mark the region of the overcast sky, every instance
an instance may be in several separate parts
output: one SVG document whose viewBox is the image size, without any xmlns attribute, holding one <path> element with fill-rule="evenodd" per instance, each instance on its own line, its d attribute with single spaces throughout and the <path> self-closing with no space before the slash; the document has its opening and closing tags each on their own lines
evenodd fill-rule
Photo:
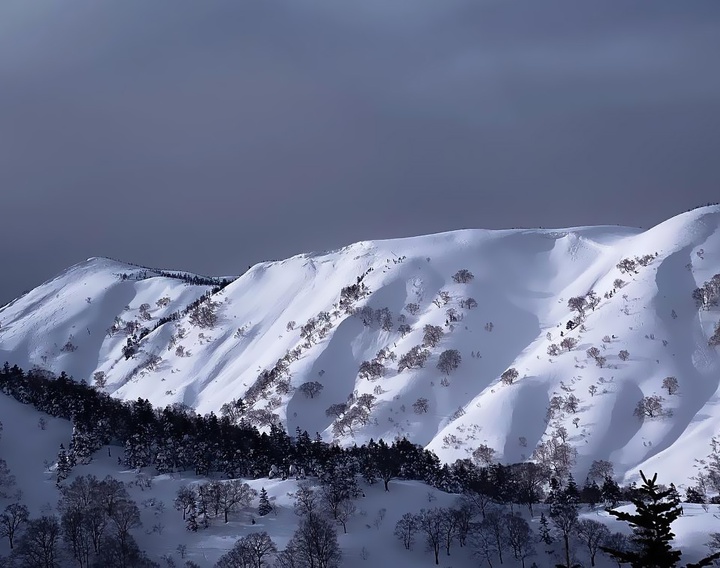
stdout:
<svg viewBox="0 0 720 568">
<path fill-rule="evenodd" d="M 698 204 L 720 200 L 720 11 L 719 1 L 395 0 L 171 0 L 57 1 L 1 0 L 0 11 L 0 304 L 88 256 L 109 256 L 142 264 L 212 274 L 238 274 L 255 262 L 341 246 L 359 240 L 414 235 L 453 229 L 618 224 L 648 227 Z"/>
</svg>

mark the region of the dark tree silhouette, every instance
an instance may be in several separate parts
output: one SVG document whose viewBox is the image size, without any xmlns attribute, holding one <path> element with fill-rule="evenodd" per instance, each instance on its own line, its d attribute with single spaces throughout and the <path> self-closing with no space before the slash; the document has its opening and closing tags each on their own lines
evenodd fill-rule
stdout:
<svg viewBox="0 0 720 568">
<path fill-rule="evenodd" d="M 671 529 L 671 524 L 682 514 L 678 496 L 673 487 L 663 490 L 656 484 L 657 472 L 652 478 L 648 478 L 640 471 L 643 484 L 637 491 L 636 496 L 630 499 L 635 507 L 635 512 L 629 512 L 606 509 L 609 514 L 629 524 L 634 532 L 630 540 L 635 545 L 628 550 L 621 550 L 607 546 L 600 548 L 621 563 L 630 565 L 634 568 L 674 568 L 680 561 L 682 552 L 672 548 L 671 543 L 675 536 Z M 688 564 L 688 568 L 693 568 L 710 565 L 714 560 L 720 558 L 720 551 L 694 564 Z"/>
</svg>

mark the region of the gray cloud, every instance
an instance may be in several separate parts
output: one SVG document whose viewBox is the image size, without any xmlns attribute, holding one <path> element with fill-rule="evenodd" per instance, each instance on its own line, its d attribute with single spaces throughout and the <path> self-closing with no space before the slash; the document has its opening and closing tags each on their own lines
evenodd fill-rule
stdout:
<svg viewBox="0 0 720 568">
<path fill-rule="evenodd" d="M 261 260 L 339 246 L 356 240 L 417 234 L 463 227 L 555 226 L 600 223 L 649 226 L 688 208 L 717 198 L 720 169 L 716 154 L 720 139 L 720 4 L 712 0 L 689 3 L 605 0 L 594 2 L 368 0 L 352 3 L 323 0 L 220 2 L 126 0 L 112 3 L 83 0 L 54 4 L 7 0 L 0 5 L 0 201 L 4 237 L 0 242 L 0 263 L 10 269 L 0 285 L 0 303 L 76 261 L 98 254 L 156 266 L 183 268 L 203 273 L 236 273 Z"/>
</svg>

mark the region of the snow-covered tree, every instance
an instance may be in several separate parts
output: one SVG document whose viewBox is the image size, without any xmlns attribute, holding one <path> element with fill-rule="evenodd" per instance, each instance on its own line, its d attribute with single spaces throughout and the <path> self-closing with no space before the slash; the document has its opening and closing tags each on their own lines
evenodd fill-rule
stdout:
<svg viewBox="0 0 720 568">
<path fill-rule="evenodd" d="M 272 506 L 270 503 L 267 492 L 263 486 L 259 494 L 258 515 L 260 516 L 264 516 L 268 514 L 272 511 Z"/>
</svg>

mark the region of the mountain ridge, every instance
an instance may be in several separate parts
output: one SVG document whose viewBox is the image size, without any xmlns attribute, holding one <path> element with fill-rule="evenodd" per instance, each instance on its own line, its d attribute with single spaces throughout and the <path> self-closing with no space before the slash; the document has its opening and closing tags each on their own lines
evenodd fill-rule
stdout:
<svg viewBox="0 0 720 568">
<path fill-rule="evenodd" d="M 691 292 L 720 270 L 720 206 L 708 206 L 678 215 L 648 230 L 611 226 L 553 229 L 461 230 L 416 237 L 358 242 L 330 252 L 298 254 L 288 259 L 257 264 L 213 294 L 213 286 L 195 285 L 158 274 L 183 271 L 161 271 L 96 257 L 77 264 L 0 309 L 0 359 L 28 367 L 35 365 L 90 381 L 101 372 L 106 391 L 123 399 L 147 398 L 157 405 L 184 403 L 202 412 L 216 411 L 236 398 L 252 399 L 253 418 L 261 427 L 276 419 L 292 432 L 298 427 L 344 444 L 403 435 L 435 451 L 444 461 L 470 456 L 480 445 L 494 449 L 496 458 L 511 462 L 527 458 L 562 429 L 577 453 L 577 468 L 582 471 L 595 459 L 608 459 L 630 477 L 646 464 L 674 468 L 676 479 L 693 475 L 692 460 L 704 458 L 717 427 L 718 352 L 706 344 L 718 320 L 716 310 L 697 310 Z M 673 417 L 640 419 L 632 414 L 639 399 L 660 394 L 664 376 L 678 376 L 679 393 L 665 396 L 664 406 Z M 423 367 L 398 371 L 398 359 L 423 343 L 425 326 L 438 326 L 442 333 Z M 569 298 L 584 296 L 593 289 L 600 301 L 574 330 L 565 329 L 567 321 L 578 315 L 567 306 Z M 579 399 L 578 408 L 547 418 L 553 398 L 572 395 Z M 436 367 L 442 352 L 456 350 L 462 359 L 447 375 Z M 211 306 L 215 321 L 205 328 L 188 305 Z M 579 341 L 576 347 L 550 356 L 547 349 L 569 336 Z M 318 396 L 305 397 L 303 383 L 317 382 L 323 386 Z M 647 259 L 627 273 L 617 268 L 623 259 Z M 376 361 L 382 376 L 362 374 L 361 364 Z M 602 368 L 585 351 L 596 347 L 607 360 Z M 499 377 L 511 367 L 519 377 L 507 386 Z M 464 283 L 452 279 L 463 268 L 475 277 Z M 121 278 L 123 266 L 129 273 L 152 272 L 141 279 Z M 348 405 L 336 418 L 325 412 L 333 404 Z M 134 336 L 136 352 L 126 359 L 123 350 Z M 428 410 L 414 413 L 413 404 L 425 398 Z M 618 277 L 625 281 L 621 291 L 613 285 Z M 368 289 L 357 294 L 348 289 L 363 285 Z M 621 349 L 630 353 L 626 361 L 618 356 Z M 416 313 L 408 312 L 408 304 L 418 304 Z"/>
</svg>

